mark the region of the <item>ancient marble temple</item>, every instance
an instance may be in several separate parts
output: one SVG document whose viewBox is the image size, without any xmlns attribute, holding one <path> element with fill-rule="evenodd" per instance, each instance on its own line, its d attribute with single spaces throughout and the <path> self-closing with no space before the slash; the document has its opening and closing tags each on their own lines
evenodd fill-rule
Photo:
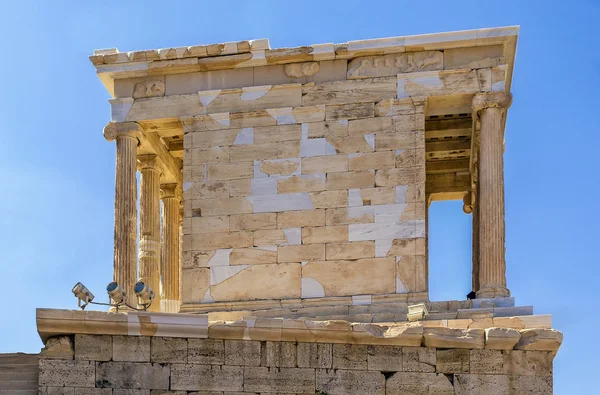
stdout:
<svg viewBox="0 0 600 395">
<path fill-rule="evenodd" d="M 135 306 L 133 287 L 140 278 L 156 292 L 149 311 L 121 310 L 115 312 L 37 310 L 38 330 L 46 345 L 40 360 L 40 388 L 43 394 L 537 394 L 552 394 L 552 361 L 562 341 L 562 334 L 552 328 L 550 315 L 534 315 L 532 306 L 517 306 L 506 281 L 503 154 L 506 118 L 509 111 L 518 26 L 272 49 L 267 39 L 141 51 L 96 50 L 90 59 L 110 96 L 111 120 L 104 129 L 104 138 L 116 146 L 114 278 Z M 428 290 L 428 207 L 435 200 L 462 200 L 464 215 L 472 216 L 472 287 L 463 301 L 430 301 Z"/>
</svg>

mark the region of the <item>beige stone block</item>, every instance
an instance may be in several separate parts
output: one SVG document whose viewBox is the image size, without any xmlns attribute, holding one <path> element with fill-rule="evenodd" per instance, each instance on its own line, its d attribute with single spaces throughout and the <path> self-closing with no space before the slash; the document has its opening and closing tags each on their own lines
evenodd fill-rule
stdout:
<svg viewBox="0 0 600 395">
<path fill-rule="evenodd" d="M 230 216 L 214 216 L 212 217 L 196 217 L 190 218 L 192 233 L 196 234 L 203 233 L 220 233 L 229 232 L 230 228 Z"/>
<path fill-rule="evenodd" d="M 325 260 L 325 244 L 312 244 L 310 245 L 297 245 L 278 247 L 278 262 L 293 262 L 314 261 Z"/>
<path fill-rule="evenodd" d="M 229 181 L 229 197 L 240 197 L 247 196 L 251 195 L 251 179 L 239 179 L 237 180 L 233 180 Z"/>
<path fill-rule="evenodd" d="M 302 86 L 302 106 L 325 104 L 327 105 L 338 104 L 355 103 L 358 96 L 364 102 L 376 102 L 384 99 L 396 97 L 397 91 L 396 84 L 398 79 L 394 77 L 386 77 L 382 78 L 369 78 L 358 80 L 352 80 L 328 82 L 316 84 L 306 84 Z"/>
<path fill-rule="evenodd" d="M 227 146 L 225 147 L 214 146 L 207 149 L 203 148 L 195 148 L 191 149 L 191 163 L 195 165 L 202 164 L 210 163 L 214 163 L 229 162 L 230 158 L 230 147 Z"/>
<path fill-rule="evenodd" d="M 333 368 L 338 369 L 367 370 L 367 345 L 347 344 L 333 344 Z"/>
<path fill-rule="evenodd" d="M 228 365 L 256 366 L 260 366 L 261 358 L 261 342 L 248 340 L 224 340 L 225 348 L 225 364 Z"/>
<path fill-rule="evenodd" d="M 94 389 L 100 391 L 113 391 L 111 392 L 104 392 L 101 394 L 106 395 L 153 395 L 157 394 L 170 395 L 185 395 L 174 391 L 173 392 L 165 390 L 159 390 L 137 389 L 113 389 L 115 390 L 107 389 Z M 96 395 L 101 393 L 91 393 L 88 395 Z"/>
<path fill-rule="evenodd" d="M 388 134 L 396 132 L 394 125 L 394 119 L 390 117 L 379 116 L 374 118 L 358 119 L 349 121 L 348 132 L 349 136 L 363 136 L 367 134 Z"/>
<path fill-rule="evenodd" d="M 398 74 L 398 86 L 397 97 L 399 98 L 422 96 L 438 96 L 464 94 L 470 94 L 480 92 L 488 92 L 492 89 L 490 85 L 481 85 L 478 77 L 477 72 L 484 69 L 477 70 L 465 69 L 456 69 L 454 70 L 431 71 L 401 74 Z"/>
<path fill-rule="evenodd" d="M 375 241 L 360 241 L 358 242 L 330 243 L 326 244 L 326 260 L 345 260 L 365 258 L 371 258 L 375 256 Z"/>
<path fill-rule="evenodd" d="M 91 361 L 77 360 L 61 360 L 39 359 L 39 386 L 52 386 L 61 387 L 65 386 L 76 387 L 95 387 L 95 362 Z"/>
<path fill-rule="evenodd" d="M 552 376 L 553 372 L 553 360 L 554 356 L 552 352 L 540 351 L 524 351 L 512 350 L 510 351 L 503 351 L 504 359 L 504 374 L 510 375 L 527 376 Z"/>
<path fill-rule="evenodd" d="M 436 372 L 436 350 L 432 348 L 422 347 L 405 347 L 402 349 L 403 361 L 403 370 L 407 372 Z"/>
<path fill-rule="evenodd" d="M 297 367 L 324 368 L 332 368 L 332 344 L 326 343 L 297 343 Z"/>
<path fill-rule="evenodd" d="M 385 151 L 383 152 L 379 152 L 350 155 L 349 162 L 349 171 L 370 170 L 377 169 L 394 168 L 395 164 L 395 156 L 393 151 Z"/>
<path fill-rule="evenodd" d="M 520 331 L 521 337 L 518 343 L 516 344 L 515 349 L 520 350 L 526 350 L 549 351 L 556 352 L 562 343 L 563 337 L 562 333 L 553 329 L 525 329 Z"/>
<path fill-rule="evenodd" d="M 182 303 L 200 303 L 204 297 L 204 296 L 210 285 L 210 272 L 208 268 L 195 268 L 191 269 L 182 269 L 182 277 L 184 280 L 181 285 L 182 287 Z"/>
<path fill-rule="evenodd" d="M 249 247 L 253 246 L 253 233 L 249 231 L 242 232 L 215 233 L 211 234 L 196 234 L 192 235 L 192 250 L 209 250 L 223 248 L 236 248 Z"/>
<path fill-rule="evenodd" d="M 234 197 L 232 198 L 206 199 L 192 201 L 192 210 L 200 210 L 200 214 L 203 216 L 215 216 L 235 214 L 253 213 L 253 206 L 245 197 Z"/>
<path fill-rule="evenodd" d="M 182 95 L 175 95 L 159 97 L 154 97 L 134 100 L 132 105 L 124 120 L 125 122 L 136 121 L 141 121 L 150 119 L 169 118 L 184 116 L 190 116 L 204 113 L 204 110 L 199 100 L 197 94 L 186 94 Z"/>
<path fill-rule="evenodd" d="M 272 85 L 245 87 L 234 89 L 229 89 L 205 91 L 198 92 L 202 104 L 207 103 L 203 108 L 208 113 L 235 112 L 241 112 L 282 107 L 296 107 L 302 105 L 302 93 L 300 84 Z M 203 110 L 196 110 L 196 114 L 201 113 Z"/>
<path fill-rule="evenodd" d="M 191 132 L 192 148 L 206 150 L 216 146 L 229 146 L 233 145 L 235 140 L 241 129 L 234 129 L 213 130 L 203 131 L 195 131 Z"/>
<path fill-rule="evenodd" d="M 284 125 L 268 126 L 254 127 L 254 143 L 259 144 L 271 142 L 279 142 L 292 140 L 293 141 L 301 139 L 301 125 L 297 124 L 288 124 Z"/>
<path fill-rule="evenodd" d="M 172 95 L 190 93 L 206 90 L 235 88 L 253 85 L 253 72 L 251 68 L 238 68 L 240 69 L 218 70 L 201 72 L 166 75 L 166 95 Z"/>
<path fill-rule="evenodd" d="M 183 338 L 161 337 L 152 337 L 151 344 L 151 362 L 156 363 L 187 363 L 188 346 L 187 339 Z"/>
<path fill-rule="evenodd" d="M 401 150 L 400 152 L 396 151 L 396 156 L 395 167 L 399 168 L 403 168 L 417 166 L 425 166 L 425 151 L 421 149 L 408 149 L 406 150 Z"/>
<path fill-rule="evenodd" d="M 521 336 L 518 330 L 510 328 L 503 328 L 494 327 L 490 328 L 485 328 L 485 349 L 506 350 L 512 350 L 519 340 Z"/>
<path fill-rule="evenodd" d="M 142 363 L 115 362 L 96 363 L 96 382 L 102 382 L 104 387 L 126 389 L 130 388 L 145 389 L 169 389 L 171 369 L 169 365 Z"/>
<path fill-rule="evenodd" d="M 479 374 L 504 374 L 504 365 L 506 360 L 506 356 L 502 350 L 482 350 L 476 349 L 474 350 L 463 350 L 469 352 L 470 358 L 470 370 L 466 370 L 462 372 L 455 372 L 458 373 L 469 372 Z"/>
<path fill-rule="evenodd" d="M 39 389 L 39 395 L 74 395 L 74 388 L 72 387 L 53 387 L 55 386 L 48 387 L 44 387 L 40 386 Z M 95 390 L 95 388 L 88 388 L 91 390 Z M 112 394 L 112 389 L 108 389 L 109 390 Z"/>
<path fill-rule="evenodd" d="M 303 158 L 301 168 L 302 174 L 319 174 L 335 172 L 343 172 L 348 171 L 348 155 L 329 155 L 327 156 L 319 156 Z"/>
<path fill-rule="evenodd" d="M 468 373 L 470 364 L 470 350 L 466 349 L 438 349 L 436 359 L 436 371 L 442 373 L 448 374 L 461 373 Z"/>
<path fill-rule="evenodd" d="M 287 176 L 291 175 L 297 171 L 301 163 L 296 159 L 290 159 L 287 160 L 262 161 L 260 164 L 260 171 L 266 174 L 271 175 L 280 175 Z"/>
<path fill-rule="evenodd" d="M 328 137 L 327 140 L 335 149 L 338 154 L 349 154 L 370 152 L 374 151 L 374 147 L 372 146 L 372 142 L 370 142 L 363 136 L 343 136 L 341 137 Z"/>
<path fill-rule="evenodd" d="M 420 149 L 424 146 L 424 137 L 421 138 L 424 133 L 420 131 L 410 131 L 406 132 L 386 133 L 375 134 L 375 150 L 380 151 Z"/>
<path fill-rule="evenodd" d="M 218 339 L 194 339 L 190 338 L 188 341 L 188 363 L 192 364 L 213 365 L 220 365 L 224 364 L 224 340 Z"/>
<path fill-rule="evenodd" d="M 231 162 L 244 162 L 258 160 L 278 159 L 278 142 L 266 142 L 268 143 L 254 144 L 244 144 L 231 146 L 229 156 Z"/>
<path fill-rule="evenodd" d="M 340 296 L 362 294 L 370 294 L 395 293 L 394 266 L 394 257 L 387 258 L 369 258 L 354 260 L 324 261 L 310 262 L 302 267 L 302 278 L 312 278 L 318 282 L 323 288 L 325 296 Z"/>
<path fill-rule="evenodd" d="M 385 169 L 377 170 L 375 174 L 375 186 L 388 186 L 409 185 L 423 183 L 425 180 L 425 170 L 419 167 L 415 167 L 411 168 L 403 168 Z"/>
<path fill-rule="evenodd" d="M 288 178 L 279 178 L 277 181 L 277 190 L 279 194 L 291 193 L 321 191 L 326 189 L 325 174 L 318 175 L 312 175 L 292 176 Z"/>
<path fill-rule="evenodd" d="M 61 336 L 48 339 L 45 345 L 40 354 L 40 358 L 51 359 L 61 359 L 72 360 L 74 357 L 74 353 L 73 344 L 70 337 L 65 336 Z"/>
<path fill-rule="evenodd" d="M 219 284 L 211 286 L 211 295 L 215 301 L 232 301 L 247 300 L 270 299 L 279 299 L 300 298 L 300 263 L 281 263 L 275 264 L 253 265 L 228 278 Z"/>
<path fill-rule="evenodd" d="M 218 199 L 225 198 L 229 197 L 229 190 L 230 184 L 226 181 L 214 181 L 212 182 L 200 182 L 194 183 L 192 187 L 188 190 L 184 192 L 184 199 L 196 200 L 207 199 Z"/>
<path fill-rule="evenodd" d="M 252 178 L 254 170 L 252 162 L 242 162 L 238 163 L 229 163 L 207 164 L 207 179 L 208 181 Z"/>
<path fill-rule="evenodd" d="M 268 246 L 279 245 L 288 241 L 286 235 L 282 229 L 275 229 L 271 230 L 258 230 L 254 231 L 254 246 Z"/>
<path fill-rule="evenodd" d="M 425 255 L 425 238 L 412 238 L 408 239 L 397 239 L 393 240 L 392 245 L 388 253 L 389 256 L 402 256 L 421 255 Z"/>
<path fill-rule="evenodd" d="M 483 374 L 461 374 L 455 375 L 454 382 L 455 395 L 464 395 L 476 393 L 480 393 L 488 395 L 519 394 L 548 395 L 553 393 L 552 388 L 552 376 L 546 376 L 541 377 L 533 376 L 514 376 Z"/>
<path fill-rule="evenodd" d="M 402 371 L 402 348 L 395 346 L 369 345 L 367 351 L 367 358 L 368 370 L 383 371 Z"/>
<path fill-rule="evenodd" d="M 278 145 L 278 158 L 295 158 L 300 156 L 300 141 L 281 141 L 277 143 Z"/>
<path fill-rule="evenodd" d="M 277 213 L 277 228 L 295 228 L 317 226 L 325 226 L 325 209 L 319 209 L 317 210 L 289 211 Z"/>
<path fill-rule="evenodd" d="M 297 77 L 288 76 L 285 71 L 286 68 L 302 69 L 303 65 L 305 70 L 309 64 L 314 65 L 308 69 L 312 69 L 317 62 L 299 63 L 291 63 L 283 65 L 272 65 L 257 67 L 254 68 L 254 84 L 279 84 L 297 82 L 303 83 L 341 80 L 345 79 L 346 69 L 346 60 L 327 60 L 318 62 L 319 67 L 317 73 L 309 75 L 305 72 L 301 72 L 301 76 Z"/>
<path fill-rule="evenodd" d="M 113 336 L 113 361 L 144 362 L 150 362 L 150 337 L 140 336 Z"/>
<path fill-rule="evenodd" d="M 445 348 L 483 348 L 484 344 L 484 329 L 468 329 L 464 330 L 460 329 L 455 329 L 440 327 L 425 327 L 423 335 L 424 337 L 423 344 L 428 347 Z"/>
<path fill-rule="evenodd" d="M 296 367 L 297 356 L 296 343 L 291 342 L 267 341 L 265 347 L 263 347 L 264 353 L 262 356 L 262 366 L 275 367 Z"/>
<path fill-rule="evenodd" d="M 303 133 L 307 135 L 309 139 L 318 138 L 335 138 L 344 137 L 348 136 L 348 122 L 344 120 L 338 121 L 330 121 L 322 122 L 304 123 L 302 126 Z"/>
<path fill-rule="evenodd" d="M 290 393 L 301 393 L 310 394 L 315 393 L 315 373 L 314 369 L 306 368 L 278 368 L 256 367 L 244 367 L 244 390 L 249 391 L 266 393 L 270 393 L 274 392 L 279 394 Z"/>
<path fill-rule="evenodd" d="M 392 187 L 385 188 L 364 188 L 357 191 L 360 197 L 360 201 L 363 206 L 375 205 L 396 204 L 396 189 Z M 352 200 L 351 204 L 354 206 L 356 202 Z"/>
<path fill-rule="evenodd" d="M 505 63 L 505 59 L 503 53 L 503 45 L 493 45 L 491 46 L 483 46 L 459 48 L 447 49 L 444 52 L 444 69 L 458 69 L 462 68 L 475 69 L 488 68 L 497 66 Z"/>
<path fill-rule="evenodd" d="M 230 265 L 243 265 L 264 264 L 277 263 L 277 251 L 273 251 L 259 248 L 255 248 L 233 249 L 230 254 Z"/>
<path fill-rule="evenodd" d="M 173 364 L 171 368 L 171 390 L 198 391 L 243 391 L 243 368 L 240 366 L 220 366 L 208 365 L 186 364 Z"/>
<path fill-rule="evenodd" d="M 337 190 L 333 191 L 326 191 L 310 192 L 309 195 L 315 209 L 329 208 L 344 207 L 348 207 L 348 192 L 345 190 Z"/>
<path fill-rule="evenodd" d="M 296 123 L 305 123 L 320 122 L 325 120 L 325 108 L 321 105 L 316 106 L 308 106 L 296 107 L 292 109 L 293 115 Z M 345 62 L 334 61 L 337 63 L 337 67 L 345 69 Z"/>
<path fill-rule="evenodd" d="M 267 110 L 257 110 L 253 111 L 249 111 L 229 113 L 229 120 L 230 124 L 225 126 L 228 128 L 247 128 L 261 126 L 272 126 L 277 124 L 276 120 L 273 117 Z"/>
<path fill-rule="evenodd" d="M 326 185 L 327 190 L 335 190 L 357 188 L 366 188 L 374 186 L 375 176 L 374 172 L 370 171 L 350 171 L 346 172 L 340 172 L 328 173 Z"/>
<path fill-rule="evenodd" d="M 78 360 L 104 361 L 108 361 L 112 359 L 113 344 L 112 343 L 112 337 L 107 335 L 100 336 L 98 335 L 75 334 L 75 359 Z"/>
<path fill-rule="evenodd" d="M 406 73 L 422 71 L 441 70 L 444 65 L 444 53 L 440 51 L 420 51 L 422 52 L 398 53 L 377 56 L 368 56 L 355 58 L 348 63 L 348 70 L 347 75 L 349 79 L 389 76 L 401 73 Z"/>
<path fill-rule="evenodd" d="M 386 394 L 409 395 L 423 395 L 427 394 L 446 395 L 453 395 L 454 391 L 453 384 L 444 374 L 412 372 L 397 372 L 386 381 Z"/>
<path fill-rule="evenodd" d="M 326 209 L 326 225 L 329 226 L 333 225 L 350 224 L 357 224 L 374 223 L 374 215 L 373 211 L 360 210 L 357 208 L 337 208 L 333 209 Z"/>
<path fill-rule="evenodd" d="M 332 243 L 346 241 L 348 240 L 348 225 L 339 225 L 335 226 L 309 227 L 302 228 L 302 244 L 328 243 Z"/>
<path fill-rule="evenodd" d="M 397 257 L 396 270 L 396 274 L 398 279 L 409 292 L 425 292 L 427 289 L 427 264 L 425 256 L 415 256 L 407 255 L 405 256 Z"/>
<path fill-rule="evenodd" d="M 330 105 L 326 105 L 325 109 L 326 113 L 326 121 L 335 120 L 339 120 L 341 119 L 348 120 L 364 118 L 370 118 L 374 117 L 374 103 L 350 103 L 352 104 Z"/>
<path fill-rule="evenodd" d="M 386 392 L 386 380 L 384 375 L 380 372 L 356 370 L 316 369 L 316 389 L 318 394 L 339 395 L 363 395 L 367 394 L 374 395 L 384 395 Z"/>
<path fill-rule="evenodd" d="M 257 213 L 255 214 L 242 214 L 230 216 L 230 231 L 236 231 L 256 230 L 275 229 L 277 226 L 277 213 Z M 213 218 L 212 216 L 207 218 Z"/>
</svg>

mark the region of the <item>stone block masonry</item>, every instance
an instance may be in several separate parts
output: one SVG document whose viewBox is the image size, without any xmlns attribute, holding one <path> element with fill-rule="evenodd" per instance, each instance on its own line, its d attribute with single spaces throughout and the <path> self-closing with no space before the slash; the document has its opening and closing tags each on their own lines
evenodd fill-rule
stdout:
<svg viewBox="0 0 600 395">
<path fill-rule="evenodd" d="M 74 342 L 74 354 L 44 353 L 40 361 L 40 394 L 133 394 L 138 395 L 165 394 L 328 394 L 332 395 L 397 394 L 471 394 L 479 393 L 500 394 L 515 393 L 552 394 L 552 351 L 497 350 L 460 348 L 450 349 L 385 345 L 316 343 L 270 341 L 95 335 L 75 335 L 71 337 L 54 338 L 65 344 Z M 56 344 L 55 339 L 47 344 Z"/>
</svg>

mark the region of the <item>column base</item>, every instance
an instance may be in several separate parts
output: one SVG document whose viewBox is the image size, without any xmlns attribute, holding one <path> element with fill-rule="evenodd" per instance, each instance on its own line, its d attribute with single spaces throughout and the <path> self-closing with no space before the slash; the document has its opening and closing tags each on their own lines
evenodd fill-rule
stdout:
<svg viewBox="0 0 600 395">
<path fill-rule="evenodd" d="M 178 313 L 180 309 L 181 304 L 179 300 L 160 300 L 160 312 Z"/>
<path fill-rule="evenodd" d="M 510 291 L 505 287 L 499 286 L 491 287 L 483 288 L 477 291 L 476 294 L 477 299 L 494 298 L 502 298 L 510 296 Z"/>
</svg>

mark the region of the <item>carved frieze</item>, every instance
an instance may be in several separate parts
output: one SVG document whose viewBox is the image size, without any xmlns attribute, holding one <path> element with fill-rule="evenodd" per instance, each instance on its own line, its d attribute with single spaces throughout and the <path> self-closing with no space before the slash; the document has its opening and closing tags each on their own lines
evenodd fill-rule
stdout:
<svg viewBox="0 0 600 395">
<path fill-rule="evenodd" d="M 350 79 L 377 77 L 394 75 L 400 73 L 405 73 L 421 71 L 431 71 L 443 69 L 443 53 L 439 51 L 423 51 L 425 52 L 403 53 L 399 53 L 380 56 L 369 56 L 356 58 L 349 62 L 348 67 L 347 78 Z"/>
<path fill-rule="evenodd" d="M 165 94 L 165 86 L 164 82 L 159 80 L 149 81 L 140 82 L 135 85 L 133 94 L 133 98 L 136 99 L 151 97 L 164 96 Z"/>
<path fill-rule="evenodd" d="M 288 77 L 300 78 L 301 77 L 314 75 L 319 71 L 320 67 L 318 62 L 307 62 L 303 63 L 296 63 L 286 64 L 284 69 L 285 73 Z"/>
</svg>

